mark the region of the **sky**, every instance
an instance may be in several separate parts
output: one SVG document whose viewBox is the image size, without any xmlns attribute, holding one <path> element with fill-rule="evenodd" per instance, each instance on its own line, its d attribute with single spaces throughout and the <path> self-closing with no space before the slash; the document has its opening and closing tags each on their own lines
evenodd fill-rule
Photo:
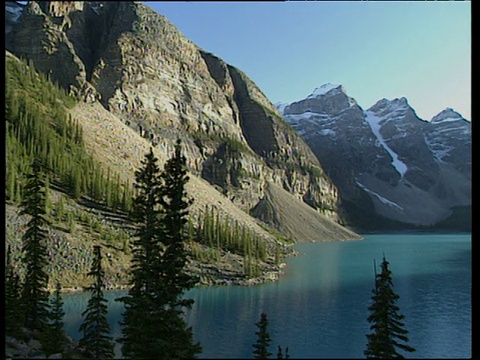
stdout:
<svg viewBox="0 0 480 360">
<path fill-rule="evenodd" d="M 383 97 L 390 100 L 405 96 L 420 118 L 428 120 L 449 106 L 467 119 L 471 120 L 471 1 L 346 1 L 222 2 L 148 2 L 144 3 L 166 17 L 190 40 L 203 49 L 214 54 L 247 74 L 273 103 L 282 102 L 289 103 L 304 99 L 316 88 L 326 83 L 342 85 L 365 111 Z"/>
</svg>

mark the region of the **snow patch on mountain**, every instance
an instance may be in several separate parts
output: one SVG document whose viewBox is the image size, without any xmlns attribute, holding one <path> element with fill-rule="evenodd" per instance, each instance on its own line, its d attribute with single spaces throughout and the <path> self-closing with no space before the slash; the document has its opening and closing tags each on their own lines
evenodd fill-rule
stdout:
<svg viewBox="0 0 480 360">
<path fill-rule="evenodd" d="M 465 119 L 458 113 L 451 108 L 446 108 L 430 120 L 429 126 L 429 131 L 425 133 L 424 140 L 437 161 L 442 161 L 459 147 L 458 143 L 470 142 L 471 130 L 471 125 L 469 121 Z"/>
<path fill-rule="evenodd" d="M 439 120 L 435 121 L 434 123 L 436 124 L 448 122 L 458 121 L 461 120 L 457 117 L 453 118 L 454 117 L 448 117 L 450 118 L 446 118 Z"/>
<path fill-rule="evenodd" d="M 454 149 L 454 147 L 445 145 L 444 143 L 437 141 L 426 136 L 425 141 L 432 154 L 436 160 L 442 162 L 444 157 L 448 156 L 450 152 L 450 151 Z"/>
<path fill-rule="evenodd" d="M 394 202 L 389 200 L 375 192 L 369 189 L 364 185 L 356 181 L 357 185 L 365 191 L 370 194 L 378 198 L 382 203 L 392 207 L 396 208 L 400 210 L 403 210 L 403 207 Z"/>
<path fill-rule="evenodd" d="M 306 112 L 299 114 L 288 114 L 288 120 L 289 122 L 306 120 L 312 118 L 318 119 L 319 118 L 326 119 L 330 118 L 330 116 L 326 114 L 322 113 L 318 113 L 311 111 L 306 111 Z"/>
<path fill-rule="evenodd" d="M 366 116 L 365 120 L 369 125 L 377 139 L 382 146 L 389 154 L 392 158 L 392 164 L 397 171 L 398 171 L 402 178 L 403 178 L 408 169 L 407 165 L 400 160 L 398 156 L 388 145 L 383 137 L 380 132 L 380 124 L 381 118 L 377 116 L 372 111 L 368 110 L 364 112 Z"/>
<path fill-rule="evenodd" d="M 334 130 L 330 129 L 323 129 L 319 131 L 318 134 L 324 136 L 331 136 L 329 137 L 334 138 L 336 136 L 336 132 Z"/>
<path fill-rule="evenodd" d="M 307 138 L 317 135 L 327 136 L 334 140 L 337 134 L 332 128 L 334 127 L 335 117 L 332 117 L 326 114 L 309 111 L 299 114 L 290 114 L 283 117 L 302 137 Z"/>
<path fill-rule="evenodd" d="M 337 88 L 341 86 L 339 85 L 338 85 L 330 83 L 327 83 L 315 89 L 314 90 L 307 98 L 307 99 L 316 98 L 322 96 L 326 94 L 332 90 Z"/>
<path fill-rule="evenodd" d="M 447 122 L 451 122 L 464 120 L 462 116 L 451 108 L 447 108 L 432 118 L 430 122 L 433 124 L 438 124 Z"/>
</svg>

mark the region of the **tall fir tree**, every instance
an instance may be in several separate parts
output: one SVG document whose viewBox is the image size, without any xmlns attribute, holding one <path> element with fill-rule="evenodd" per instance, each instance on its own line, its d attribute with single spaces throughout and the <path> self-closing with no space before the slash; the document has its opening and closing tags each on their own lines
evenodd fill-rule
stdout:
<svg viewBox="0 0 480 360">
<path fill-rule="evenodd" d="M 136 180 L 134 186 L 136 190 L 136 195 L 133 201 L 132 217 L 137 225 L 136 238 L 133 242 L 131 266 L 131 287 L 127 295 L 117 300 L 124 302 L 125 306 L 122 324 L 122 336 L 119 340 L 122 344 L 122 355 L 127 358 L 148 358 L 153 348 L 150 344 L 149 333 L 155 325 L 151 320 L 154 308 L 153 299 L 155 298 L 153 282 L 158 276 L 156 274 L 155 263 L 159 263 L 162 250 L 160 237 L 163 232 L 160 223 L 160 170 L 158 166 L 158 161 L 151 148 L 142 162 L 142 167 L 135 172 Z"/>
<path fill-rule="evenodd" d="M 268 321 L 266 313 L 262 312 L 261 317 L 259 322 L 255 324 L 259 330 L 254 333 L 257 335 L 257 340 L 255 344 L 253 344 L 254 351 L 253 352 L 254 358 L 259 359 L 266 359 L 273 354 L 269 352 L 268 348 L 270 344 L 271 340 L 270 336 L 268 332 Z"/>
<path fill-rule="evenodd" d="M 41 335 L 42 339 L 43 349 L 47 357 L 53 354 L 63 353 L 67 342 L 67 336 L 63 329 L 63 318 L 65 314 L 63 307 L 63 300 L 61 296 L 61 286 L 59 282 L 56 283 L 56 288 L 51 301 L 51 310 L 50 323 L 46 330 Z"/>
<path fill-rule="evenodd" d="M 110 359 L 114 358 L 114 344 L 113 339 L 110 335 L 110 328 L 106 316 L 108 312 L 107 301 L 104 296 L 103 291 L 105 274 L 102 265 L 101 247 L 97 245 L 93 247 L 94 253 L 92 267 L 88 275 L 93 278 L 93 282 L 91 286 L 84 289 L 91 292 L 91 297 L 88 302 L 86 310 L 82 314 L 84 320 L 80 327 L 80 331 L 84 335 L 79 341 L 79 345 L 83 350 L 84 355 L 90 359 Z"/>
<path fill-rule="evenodd" d="M 157 283 L 157 291 L 160 301 L 161 316 L 168 319 L 161 328 L 161 336 L 166 339 L 170 336 L 171 340 L 165 348 L 165 357 L 188 359 L 195 358 L 201 351 L 201 345 L 193 342 L 192 328 L 188 327 L 183 317 L 182 307 L 190 308 L 194 300 L 183 298 L 184 292 L 194 286 L 198 279 L 186 273 L 185 268 L 187 261 L 185 226 L 188 222 L 188 208 L 194 200 L 189 199 L 186 190 L 186 185 L 189 179 L 187 172 L 186 158 L 181 151 L 181 141 L 177 140 L 173 157 L 166 162 L 161 178 L 162 182 L 160 202 L 162 209 L 161 223 L 163 231 L 162 241 L 164 248 L 158 270 L 159 277 Z"/>
<path fill-rule="evenodd" d="M 403 355 L 397 352 L 397 348 L 407 352 L 415 352 L 414 348 L 404 343 L 409 341 L 407 336 L 408 332 L 404 327 L 403 319 L 404 315 L 399 314 L 399 307 L 395 304 L 399 297 L 393 290 L 393 283 L 392 274 L 388 266 L 389 264 L 384 255 L 381 265 L 381 272 L 375 275 L 375 285 L 372 297 L 372 303 L 368 308 L 371 313 L 367 320 L 371 324 L 370 329 L 372 333 L 366 335 L 368 340 L 367 347 L 364 353 L 367 358 L 403 358 Z"/>
<path fill-rule="evenodd" d="M 187 172 L 186 159 L 181 152 L 181 141 L 177 140 L 174 156 L 165 163 L 164 171 L 161 176 L 163 183 L 160 199 L 163 211 L 161 221 L 163 232 L 161 240 L 164 246 L 164 252 L 162 258 L 160 271 L 163 281 L 159 290 L 164 292 L 165 300 L 168 296 L 170 306 L 188 306 L 192 304 L 191 300 L 180 299 L 184 292 L 194 286 L 198 279 L 185 273 L 185 267 L 187 260 L 187 252 L 185 246 L 185 226 L 188 221 L 188 207 L 192 204 L 193 200 L 189 199 L 185 187 L 189 179 Z"/>
<path fill-rule="evenodd" d="M 179 306 L 190 306 L 193 301 L 181 299 L 182 293 L 196 282 L 184 273 L 186 254 L 183 245 L 183 232 L 189 203 L 185 199 L 186 195 L 184 187 L 188 179 L 186 175 L 185 160 L 180 151 L 180 143 L 176 143 L 175 156 L 166 163 L 164 172 L 161 176 L 153 150 L 148 153 L 142 163 L 143 167 L 136 173 L 136 184 L 137 194 L 134 200 L 134 216 L 138 226 L 137 239 L 134 243 L 132 265 L 132 286 L 127 296 L 120 299 L 125 305 L 121 343 L 123 355 L 128 358 L 142 359 L 193 358 L 201 351 L 200 344 L 193 344 L 193 334 L 183 318 L 183 312 Z"/>
<path fill-rule="evenodd" d="M 161 188 L 160 169 L 158 165 L 158 160 L 155 156 L 152 147 L 142 163 L 143 167 L 135 173 L 136 177 L 136 182 L 134 185 L 137 191 L 134 201 L 133 219 L 138 224 L 136 236 L 138 236 L 133 250 L 134 254 L 132 261 L 132 283 L 135 293 L 141 293 L 152 294 L 153 290 L 153 282 L 155 278 L 155 267 L 159 260 L 163 249 L 161 241 L 163 230 L 160 221 L 161 210 L 160 205 Z"/>
<path fill-rule="evenodd" d="M 23 252 L 23 262 L 25 265 L 25 277 L 21 299 L 23 309 L 25 316 L 25 325 L 27 329 L 34 330 L 43 331 L 48 324 L 50 315 L 48 284 L 48 276 L 46 269 L 48 262 L 47 251 L 46 247 L 47 233 L 45 229 L 49 224 L 45 217 L 45 201 L 46 197 L 45 190 L 44 178 L 40 161 L 35 159 L 32 164 L 32 173 L 27 176 L 27 181 L 24 190 L 24 199 L 21 204 L 22 208 L 21 214 L 25 214 L 30 216 L 26 231 L 22 238 Z"/>
<path fill-rule="evenodd" d="M 5 334 L 19 339 L 24 333 L 22 329 L 22 326 L 24 322 L 23 313 L 21 303 L 21 287 L 20 278 L 13 263 L 12 258 L 11 246 L 9 245 L 7 249 L 5 268 Z"/>
</svg>

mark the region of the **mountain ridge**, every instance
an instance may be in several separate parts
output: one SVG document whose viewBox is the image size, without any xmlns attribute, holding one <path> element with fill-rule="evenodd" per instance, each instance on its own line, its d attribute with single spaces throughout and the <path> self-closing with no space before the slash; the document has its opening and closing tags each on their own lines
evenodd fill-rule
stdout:
<svg viewBox="0 0 480 360">
<path fill-rule="evenodd" d="M 173 137 L 181 137 L 186 145 L 186 155 L 193 172 L 208 179 L 215 186 L 219 186 L 245 210 L 252 209 L 261 198 L 265 188 L 265 182 L 254 182 L 248 179 L 260 172 L 261 179 L 266 176 L 318 209 L 326 209 L 323 214 L 336 219 L 333 185 L 322 172 L 320 165 L 310 149 L 282 118 L 258 87 L 244 74 L 212 54 L 205 52 L 183 36 L 167 19 L 139 2 L 114 3 L 98 2 L 69 5 L 59 2 L 30 2 L 10 35 L 13 53 L 31 59 L 39 70 L 47 73 L 62 86 L 87 101 L 99 101 L 106 109 L 161 149 L 173 141 Z M 26 34 L 32 31 L 40 20 L 49 31 L 40 31 L 37 38 L 58 49 L 51 54 L 48 49 L 25 47 Z M 225 168 L 226 159 L 218 159 L 223 154 L 222 139 L 235 142 L 244 149 L 250 148 L 254 152 L 240 151 L 241 158 L 229 163 L 229 168 Z M 109 29 L 103 28 L 99 31 L 96 48 L 85 29 L 87 23 L 98 29 L 96 22 L 106 22 L 113 24 Z M 73 68 L 68 61 L 65 66 L 69 71 L 61 71 L 52 65 L 65 55 L 61 51 L 66 47 L 73 60 Z M 255 187 L 248 196 L 242 186 Z M 93 48 L 87 51 L 89 43 Z M 88 35 L 83 40 L 81 34 Z M 285 171 L 293 168 L 301 170 Z M 235 176 L 239 174 L 251 176 Z"/>
<path fill-rule="evenodd" d="M 361 222 L 368 220 L 353 213 L 361 211 L 379 218 L 376 224 L 369 225 L 368 229 L 413 227 L 418 228 L 429 228 L 436 223 L 442 223 L 452 214 L 456 206 L 471 206 L 471 123 L 451 108 L 444 109 L 429 121 L 419 118 L 405 96 L 394 100 L 381 99 L 365 111 L 354 99 L 348 96 L 344 87 L 329 85 L 324 88 L 330 89 L 315 98 L 309 97 L 291 104 L 281 104 L 280 110 L 285 118 L 309 144 L 334 182 L 339 188 L 346 217 L 351 219 L 350 225 L 362 228 Z M 464 229 L 465 220 L 459 226 Z M 400 221 L 395 226 L 391 221 Z M 365 206 L 357 205 L 363 201 Z"/>
<path fill-rule="evenodd" d="M 282 189 L 276 199 L 288 198 L 289 205 L 299 213 L 308 213 L 312 220 L 334 229 L 334 235 L 312 231 L 295 236 L 293 241 L 329 241 L 358 239 L 362 237 L 338 225 L 337 190 L 304 140 L 292 129 L 258 87 L 243 72 L 197 46 L 185 37 L 164 17 L 138 2 L 30 2 L 24 7 L 20 17 L 15 10 L 6 39 L 6 61 L 19 61 L 31 72 L 35 69 L 63 88 L 77 102 L 67 113 L 82 130 L 85 149 L 111 177 L 133 185 L 135 171 L 151 146 L 161 165 L 172 155 L 175 141 L 181 139 L 183 152 L 187 159 L 190 181 L 187 188 L 194 201 L 191 214 L 195 227 L 213 210 L 227 222 L 243 229 L 267 247 L 268 257 L 257 264 L 262 273 L 279 270 L 273 259 L 277 247 L 289 254 L 292 234 L 303 224 L 289 222 L 288 229 L 275 227 L 275 218 L 264 215 L 254 218 L 256 206 L 270 196 L 272 186 Z M 203 260 L 196 264 L 205 284 L 215 280 L 251 284 L 250 279 L 243 279 L 242 256 L 230 254 L 224 249 L 211 249 L 204 244 L 192 244 L 193 249 Z M 80 201 L 76 203 L 69 200 L 69 206 L 80 219 L 85 214 L 85 204 L 95 202 L 79 193 Z M 20 224 L 12 224 L 8 240 L 18 245 Z M 122 258 L 128 257 L 128 243 L 124 241 L 123 245 L 110 253 Z M 92 234 L 81 225 L 78 235 L 86 241 L 82 248 L 91 242 Z M 112 231 L 117 228 L 107 222 L 105 226 Z M 272 205 L 277 214 L 279 200 Z M 56 199 L 64 199 L 66 195 L 55 195 Z M 10 211 L 15 209 L 15 204 L 8 204 Z"/>
</svg>

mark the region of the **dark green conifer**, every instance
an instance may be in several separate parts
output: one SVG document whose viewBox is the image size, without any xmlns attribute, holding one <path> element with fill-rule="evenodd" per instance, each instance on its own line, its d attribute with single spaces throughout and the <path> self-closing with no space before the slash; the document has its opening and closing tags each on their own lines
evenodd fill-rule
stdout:
<svg viewBox="0 0 480 360">
<path fill-rule="evenodd" d="M 7 335 L 17 338 L 19 338 L 23 335 L 22 326 L 24 322 L 23 313 L 21 303 L 21 287 L 20 278 L 13 263 L 12 258 L 11 246 L 9 245 L 7 249 L 5 269 L 5 331 Z"/>
<path fill-rule="evenodd" d="M 45 198 L 46 198 L 43 175 L 41 171 L 41 164 L 36 158 L 32 165 L 32 173 L 27 176 L 27 182 L 24 189 L 24 199 L 21 204 L 22 208 L 21 214 L 25 214 L 30 216 L 26 231 L 22 238 L 23 244 L 23 262 L 26 268 L 24 285 L 22 291 L 22 304 L 25 316 L 25 324 L 28 329 L 42 331 L 48 323 L 49 317 L 49 292 L 47 291 L 48 281 L 48 276 L 46 270 L 48 261 L 45 241 L 48 237 L 45 229 L 49 224 L 45 217 Z"/>
<path fill-rule="evenodd" d="M 133 202 L 132 217 L 137 225 L 136 239 L 133 243 L 133 254 L 131 266 L 131 286 L 128 295 L 117 300 L 124 302 L 125 306 L 122 324 L 122 338 L 118 341 L 122 342 L 122 355 L 127 358 L 147 358 L 157 349 L 150 345 L 155 325 L 152 321 L 154 319 L 152 315 L 156 308 L 153 300 L 158 297 L 154 292 L 153 281 L 158 278 L 158 268 L 163 248 L 159 237 L 163 232 L 160 222 L 160 170 L 158 166 L 158 159 L 154 156 L 152 147 L 142 162 L 142 167 L 135 173 L 136 179 L 134 186 L 137 191 Z"/>
<path fill-rule="evenodd" d="M 278 345 L 277 355 L 277 359 L 288 359 L 290 358 L 289 353 L 289 348 L 287 347 L 286 346 L 285 355 L 283 354 L 282 349 L 280 345 Z"/>
<path fill-rule="evenodd" d="M 160 222 L 161 209 L 160 206 L 160 195 L 161 189 L 160 170 L 157 164 L 158 160 L 153 153 L 152 147 L 142 163 L 143 167 L 135 173 L 136 177 L 135 187 L 137 191 L 134 201 L 133 219 L 138 224 L 137 231 L 138 240 L 135 242 L 134 251 L 134 256 L 132 260 L 132 284 L 136 292 L 145 293 L 152 295 L 153 287 L 152 282 L 156 277 L 155 272 L 155 264 L 158 263 L 163 249 L 160 238 L 163 234 L 163 229 Z"/>
<path fill-rule="evenodd" d="M 12 154 L 7 164 L 6 179 L 6 198 L 13 202 L 15 201 L 15 197 L 16 183 L 18 180 L 18 174 L 17 168 L 15 162 L 12 158 L 16 154 Z M 7 139 L 7 149 L 9 145 L 9 142 Z"/>
<path fill-rule="evenodd" d="M 76 229 L 76 225 L 75 214 L 71 211 L 70 211 L 67 216 L 67 223 L 69 231 L 72 235 L 74 233 Z"/>
<path fill-rule="evenodd" d="M 279 345 L 278 344 L 277 355 L 277 359 L 284 359 L 284 358 L 281 346 Z"/>
<path fill-rule="evenodd" d="M 160 201 L 163 209 L 161 220 L 163 231 L 162 243 L 165 247 L 161 259 L 159 270 L 158 293 L 165 303 L 166 316 L 170 319 L 161 330 L 163 339 L 168 338 L 169 334 L 173 334 L 174 340 L 165 349 L 166 353 L 175 358 L 195 358 L 197 354 L 201 352 L 201 347 L 199 343 L 194 344 L 192 329 L 188 327 L 183 317 L 183 312 L 180 307 L 191 307 L 193 300 L 183 298 L 184 292 L 194 286 L 198 279 L 186 273 L 185 268 L 187 260 L 187 253 L 185 245 L 184 231 L 188 215 L 188 208 L 192 202 L 188 197 L 185 187 L 189 179 L 187 172 L 186 159 L 181 152 L 181 142 L 177 139 L 174 156 L 166 163 L 161 177 L 163 181 Z"/>
<path fill-rule="evenodd" d="M 53 354 L 63 353 L 64 352 L 67 339 L 66 334 L 63 329 L 63 317 L 65 314 L 63 310 L 63 301 L 61 295 L 61 287 L 59 282 L 57 282 L 55 291 L 51 303 L 50 323 L 46 330 L 42 333 L 41 338 L 44 352 L 47 357 Z"/>
<path fill-rule="evenodd" d="M 142 359 L 193 358 L 200 352 L 200 346 L 193 343 L 193 334 L 183 318 L 183 312 L 179 306 L 190 306 L 193 301 L 180 298 L 184 291 L 194 285 L 195 281 L 184 273 L 186 254 L 183 242 L 184 230 L 189 202 L 186 200 L 185 185 L 187 180 L 184 157 L 180 154 L 180 145 L 178 142 L 173 158 L 166 163 L 164 172 L 161 176 L 152 148 L 142 163 L 143 167 L 136 173 L 136 183 L 137 195 L 134 201 L 134 217 L 138 225 L 137 239 L 134 244 L 132 264 L 132 286 L 127 296 L 119 299 L 125 303 L 125 308 L 121 341 L 123 355 L 128 358 Z"/>
<path fill-rule="evenodd" d="M 172 300 L 170 303 L 173 307 L 179 305 L 185 306 L 189 301 L 178 301 L 185 291 L 193 287 L 198 279 L 186 274 L 184 269 L 187 261 L 187 253 L 185 247 L 184 230 L 188 215 L 188 207 L 194 202 L 188 198 L 185 186 L 189 179 L 187 174 L 186 159 L 181 153 L 181 144 L 179 139 L 175 147 L 175 153 L 173 157 L 167 161 L 163 172 L 161 176 L 163 183 L 161 195 L 161 203 L 163 211 L 161 221 L 164 233 L 161 240 L 165 247 L 162 259 L 162 274 L 167 282 L 167 291 Z"/>
<path fill-rule="evenodd" d="M 53 205 L 52 200 L 50 194 L 50 178 L 47 176 L 45 180 L 45 192 L 46 198 L 45 202 L 46 206 L 45 207 L 45 213 L 46 217 L 50 222 L 51 220 L 51 212 L 53 208 Z"/>
<path fill-rule="evenodd" d="M 381 265 L 381 272 L 375 276 L 375 286 L 372 297 L 372 303 L 368 308 L 371 313 L 367 320 L 371 324 L 370 329 L 372 333 L 366 335 L 368 340 L 367 347 L 364 353 L 367 358 L 403 358 L 403 355 L 397 352 L 397 348 L 407 352 L 415 352 L 414 348 L 403 343 L 410 341 L 407 336 L 408 332 L 404 327 L 403 319 L 404 315 L 399 314 L 399 307 L 395 304 L 399 297 L 393 290 L 392 274 L 388 267 L 388 262 L 384 256 Z"/>
<path fill-rule="evenodd" d="M 80 332 L 83 332 L 83 336 L 79 342 L 79 346 L 83 349 L 83 353 L 90 359 L 109 359 L 114 358 L 114 343 L 110 333 L 110 328 L 106 316 L 108 311 L 107 302 L 103 295 L 104 281 L 105 274 L 102 265 L 102 260 L 101 249 L 98 245 L 94 247 L 94 253 L 92 267 L 88 275 L 93 278 L 93 284 L 84 290 L 91 291 L 91 297 L 88 302 L 87 308 L 82 314 L 84 320 L 80 327 Z"/>
<path fill-rule="evenodd" d="M 259 322 L 255 324 L 259 330 L 254 333 L 257 335 L 257 340 L 255 344 L 253 344 L 254 349 L 253 354 L 255 359 L 266 359 L 273 354 L 268 351 L 271 340 L 270 336 L 268 332 L 268 321 L 266 313 L 262 312 L 261 317 Z"/>
</svg>

